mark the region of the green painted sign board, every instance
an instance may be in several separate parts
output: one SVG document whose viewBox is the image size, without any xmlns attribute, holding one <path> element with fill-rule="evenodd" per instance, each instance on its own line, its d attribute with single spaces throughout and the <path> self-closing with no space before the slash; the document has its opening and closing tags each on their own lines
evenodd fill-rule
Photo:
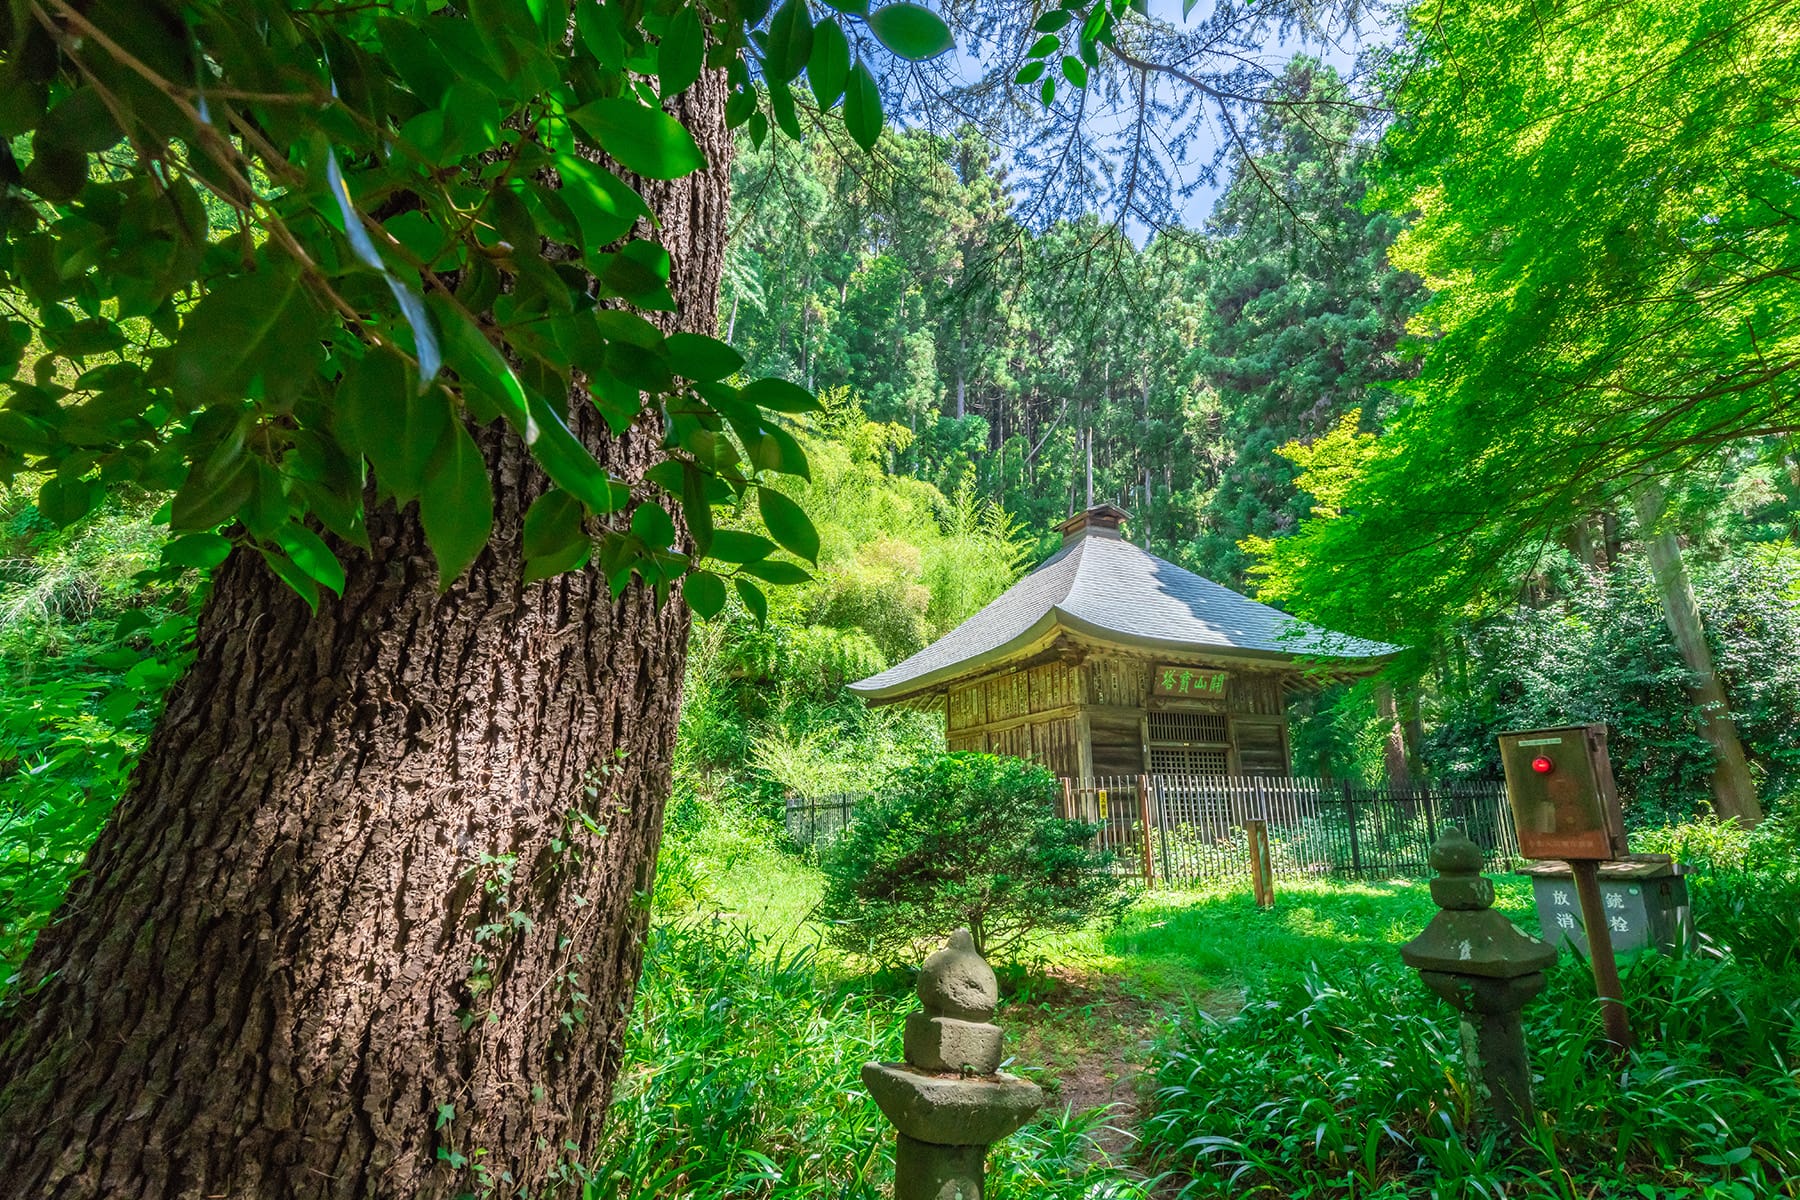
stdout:
<svg viewBox="0 0 1800 1200">
<path fill-rule="evenodd" d="M 1159 666 L 1154 670 L 1153 695 L 1164 697 L 1184 697 L 1220 700 L 1225 698 L 1229 675 L 1226 671 L 1209 668 L 1166 666 Z"/>
</svg>

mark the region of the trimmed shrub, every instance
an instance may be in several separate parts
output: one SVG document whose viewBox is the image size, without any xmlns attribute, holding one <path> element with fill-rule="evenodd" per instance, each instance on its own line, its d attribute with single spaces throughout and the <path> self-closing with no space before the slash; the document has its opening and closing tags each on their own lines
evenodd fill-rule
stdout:
<svg viewBox="0 0 1800 1200">
<path fill-rule="evenodd" d="M 1032 938 L 1054 931 L 1078 928 L 1096 917 L 1115 916 L 1127 903 L 1125 881 L 1110 871 L 1110 856 L 1089 848 L 1097 826 L 1056 817 L 1057 780 L 1047 769 L 1015 758 L 973 753 L 951 753 L 924 758 L 889 775 L 840 840 L 822 856 L 827 883 L 819 911 L 832 925 L 832 940 L 842 948 L 886 962 L 908 961 L 958 927 L 967 926 L 985 957 L 1012 955 Z"/>
</svg>

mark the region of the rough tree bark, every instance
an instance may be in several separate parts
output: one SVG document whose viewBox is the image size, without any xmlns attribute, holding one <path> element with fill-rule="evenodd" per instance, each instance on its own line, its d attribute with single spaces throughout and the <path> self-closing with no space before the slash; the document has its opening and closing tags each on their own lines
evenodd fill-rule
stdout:
<svg viewBox="0 0 1800 1200">
<path fill-rule="evenodd" d="M 1667 624 L 1691 677 L 1689 693 L 1698 715 L 1701 732 L 1713 749 L 1714 763 L 1711 781 L 1717 814 L 1747 827 L 1759 823 L 1763 815 L 1728 700 L 1714 663 L 1691 582 L 1675 531 L 1660 524 L 1666 504 L 1665 488 L 1653 479 L 1644 481 L 1634 495 L 1635 510 Z"/>
<path fill-rule="evenodd" d="M 16 1197 L 279 1198 L 548 1194 L 588 1162 L 608 1102 L 637 975 L 676 722 L 688 617 L 678 597 L 659 606 L 643 587 L 615 601 L 594 569 L 522 586 L 521 516 L 546 483 L 513 435 L 481 430 L 497 497 L 495 539 L 468 574 L 441 597 L 415 509 L 370 513 L 373 553 L 350 556 L 345 594 L 312 614 L 252 556 L 237 554 L 222 567 L 198 628 L 196 663 L 172 695 L 128 789 L 56 923 L 39 939 L 0 1032 L 0 1179 Z M 680 328 L 713 333 L 726 218 L 729 150 L 722 73 L 709 73 L 674 109 L 710 157 L 710 171 L 677 183 L 644 186 L 673 260 Z M 579 394 L 576 427 L 607 466 L 631 475 L 654 461 L 655 429 L 612 438 Z"/>
<path fill-rule="evenodd" d="M 1391 683 L 1383 679 L 1376 684 L 1375 697 L 1377 713 L 1383 732 L 1383 752 L 1385 776 L 1389 784 L 1397 788 L 1410 786 L 1412 777 L 1403 728 Z"/>
</svg>

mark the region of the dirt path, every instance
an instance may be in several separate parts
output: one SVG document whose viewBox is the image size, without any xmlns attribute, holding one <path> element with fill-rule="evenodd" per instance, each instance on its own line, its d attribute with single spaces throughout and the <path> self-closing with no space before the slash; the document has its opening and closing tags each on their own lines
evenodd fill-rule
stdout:
<svg viewBox="0 0 1800 1200">
<path fill-rule="evenodd" d="M 1187 1001 L 1174 996 L 1147 996 L 1124 989 L 1113 976 L 1055 968 L 1031 978 L 1025 995 L 1015 995 L 1002 1017 L 1009 1029 L 1009 1051 L 1015 1062 L 1044 1068 L 1043 1084 L 1052 1092 L 1051 1102 L 1071 1113 L 1108 1109 L 1104 1125 L 1095 1131 L 1095 1146 L 1114 1161 L 1146 1166 L 1139 1151 L 1139 1130 L 1152 1110 L 1154 1083 L 1151 1060 L 1154 1043 Z M 1234 1011 L 1243 1003 L 1241 993 L 1222 993 L 1202 998 L 1206 1009 L 1222 1015 Z"/>
</svg>

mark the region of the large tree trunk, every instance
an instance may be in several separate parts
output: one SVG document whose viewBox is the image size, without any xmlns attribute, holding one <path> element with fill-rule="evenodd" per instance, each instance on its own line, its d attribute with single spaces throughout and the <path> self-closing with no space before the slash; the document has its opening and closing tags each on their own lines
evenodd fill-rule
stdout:
<svg viewBox="0 0 1800 1200">
<path fill-rule="evenodd" d="M 370 513 L 373 554 L 351 554 L 345 594 L 312 614 L 251 555 L 237 554 L 222 567 L 198 628 L 196 663 L 172 695 L 128 789 L 56 923 L 39 938 L 0 1034 L 0 1176 L 9 1197 L 433 1197 L 577 1192 L 608 1103 L 636 979 L 676 726 L 687 617 L 678 597 L 660 605 L 640 586 L 615 601 L 594 569 L 522 586 L 521 516 L 546 483 L 514 435 L 481 430 L 497 497 L 495 538 L 468 574 L 441 596 L 415 508 Z M 715 332 L 729 159 L 722 73 L 709 73 L 676 107 L 713 164 L 705 175 L 645 189 L 671 253 L 682 329 Z M 609 438 L 584 394 L 576 396 L 576 428 L 612 470 L 636 475 L 655 459 L 658 429 Z"/>
<path fill-rule="evenodd" d="M 1659 483 L 1651 479 L 1640 485 L 1634 497 L 1636 514 L 1668 626 L 1690 674 L 1689 692 L 1699 717 L 1701 732 L 1713 749 L 1714 763 L 1711 781 L 1717 814 L 1749 827 L 1761 821 L 1763 815 L 1728 700 L 1707 643 L 1697 601 L 1676 534 L 1672 529 L 1660 527 L 1667 494 Z"/>
</svg>

